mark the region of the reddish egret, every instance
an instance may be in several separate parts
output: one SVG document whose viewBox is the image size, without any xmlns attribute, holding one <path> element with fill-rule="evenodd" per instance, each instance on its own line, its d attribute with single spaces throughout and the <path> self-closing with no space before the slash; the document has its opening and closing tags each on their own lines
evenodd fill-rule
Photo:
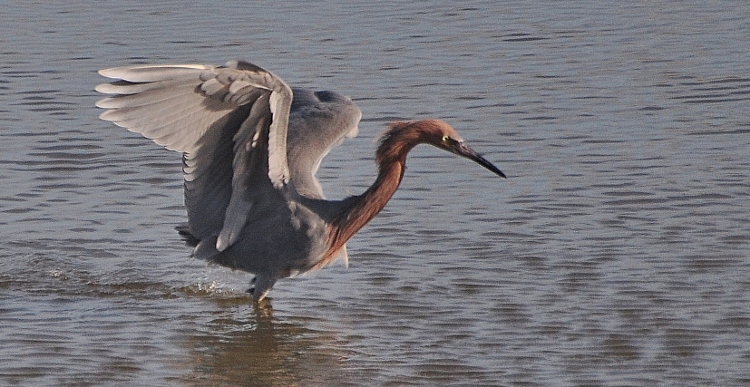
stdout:
<svg viewBox="0 0 750 387">
<path fill-rule="evenodd" d="M 338 258 L 347 262 L 346 242 L 381 211 L 397 189 L 404 175 L 407 153 L 416 145 L 426 143 L 472 160 L 500 176 L 506 177 L 500 170 L 465 144 L 453 127 L 436 119 L 392 123 L 381 139 L 376 155 L 379 172 L 375 183 L 362 194 L 341 200 L 327 200 L 315 175 L 323 157 L 345 138 L 357 135 L 361 111 L 350 99 L 334 92 L 291 89 L 277 76 L 248 62 L 232 61 L 223 66 L 199 65 L 161 65 L 125 67 L 100 70 L 100 74 L 116 81 L 96 86 L 96 91 L 112 95 L 97 102 L 98 107 L 106 109 L 99 117 L 140 134 L 169 149 L 182 153 L 185 197 L 188 221 L 181 231 L 195 242 L 193 256 L 255 274 L 252 291 L 255 301 L 261 301 L 279 279 L 321 268 Z"/>
</svg>

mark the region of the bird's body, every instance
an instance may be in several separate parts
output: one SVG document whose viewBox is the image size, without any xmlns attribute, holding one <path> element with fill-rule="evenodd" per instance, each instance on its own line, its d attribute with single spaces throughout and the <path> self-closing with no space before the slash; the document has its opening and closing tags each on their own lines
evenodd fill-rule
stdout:
<svg viewBox="0 0 750 387">
<path fill-rule="evenodd" d="M 380 212 L 397 189 L 403 177 L 407 152 L 420 143 L 428 143 L 471 159 L 501 176 L 502 172 L 465 145 L 452 127 L 440 120 L 397 122 L 384 135 L 376 154 L 379 170 L 377 180 L 365 193 L 342 200 L 326 200 L 315 174 L 324 156 L 347 137 L 356 136 L 362 112 L 350 99 L 334 92 L 291 89 L 278 77 L 250 63 L 232 61 L 225 66 L 187 65 L 140 66 L 101 70 L 101 75 L 119 80 L 97 86 L 97 91 L 114 95 L 98 102 L 97 106 L 108 109 L 100 117 L 150 138 L 158 144 L 183 153 L 183 167 L 188 224 L 182 231 L 196 241 L 194 256 L 255 274 L 253 295 L 256 300 L 262 300 L 278 279 L 324 267 L 338 257 L 347 260 L 346 241 Z"/>
</svg>

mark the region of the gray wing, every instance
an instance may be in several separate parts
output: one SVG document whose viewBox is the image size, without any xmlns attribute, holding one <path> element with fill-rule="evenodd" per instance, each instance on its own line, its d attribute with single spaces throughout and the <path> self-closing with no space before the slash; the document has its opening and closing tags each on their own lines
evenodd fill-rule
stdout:
<svg viewBox="0 0 750 387">
<path fill-rule="evenodd" d="M 315 175 L 323 158 L 329 153 L 332 148 L 342 143 L 345 138 L 351 138 L 356 136 L 358 132 L 358 124 L 362 115 L 360 110 L 349 98 L 334 92 L 326 91 L 313 91 L 305 89 L 293 89 L 294 95 L 291 110 L 287 143 L 288 149 L 288 161 L 291 175 L 296 189 L 301 195 L 317 199 L 324 198 L 322 188 Z M 343 246 L 339 257 L 348 267 L 348 256 L 346 246 Z"/>
<path fill-rule="evenodd" d="M 96 106 L 107 109 L 100 118 L 141 134 L 166 148 L 183 153 L 183 170 L 185 181 L 185 196 L 190 233 L 202 242 L 195 250 L 205 249 L 210 254 L 223 250 L 235 242 L 247 220 L 249 209 L 266 195 L 278 195 L 286 188 L 290 177 L 286 150 L 287 130 L 293 92 L 282 80 L 271 73 L 247 62 L 230 61 L 224 66 L 196 65 L 164 65 L 127 67 L 101 70 L 100 75 L 118 80 L 108 84 L 97 85 L 96 91 L 115 95 L 98 101 Z M 215 246 L 205 246 L 208 240 Z"/>
<path fill-rule="evenodd" d="M 360 109 L 347 97 L 331 91 L 315 91 L 295 88 L 291 109 L 287 142 L 288 150 L 288 163 L 290 171 L 296 190 L 302 195 L 312 198 L 320 199 L 324 198 L 321 186 L 315 175 L 323 158 L 329 153 L 332 148 L 342 143 L 345 137 L 350 139 L 358 134 L 358 124 L 362 115 Z"/>
</svg>

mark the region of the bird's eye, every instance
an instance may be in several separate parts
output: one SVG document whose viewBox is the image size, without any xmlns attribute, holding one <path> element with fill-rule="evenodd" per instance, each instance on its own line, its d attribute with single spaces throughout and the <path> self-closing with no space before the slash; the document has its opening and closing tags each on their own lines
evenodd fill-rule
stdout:
<svg viewBox="0 0 750 387">
<path fill-rule="evenodd" d="M 442 138 L 442 142 L 447 144 L 449 142 L 450 138 L 448 135 L 444 135 Z"/>
</svg>

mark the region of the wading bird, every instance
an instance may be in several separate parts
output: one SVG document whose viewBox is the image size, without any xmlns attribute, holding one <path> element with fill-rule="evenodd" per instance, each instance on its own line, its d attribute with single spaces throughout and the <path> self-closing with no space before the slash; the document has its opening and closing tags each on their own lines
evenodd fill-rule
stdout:
<svg viewBox="0 0 750 387">
<path fill-rule="evenodd" d="M 347 137 L 355 137 L 362 112 L 350 99 L 334 92 L 292 89 L 279 77 L 248 62 L 232 61 L 223 66 L 201 65 L 153 65 L 113 68 L 99 71 L 102 76 L 115 79 L 112 83 L 97 85 L 96 90 L 109 96 L 97 102 L 98 107 L 106 109 L 99 117 L 138 133 L 171 150 L 181 152 L 188 223 L 179 230 L 195 242 L 193 256 L 255 274 L 251 291 L 256 302 L 262 300 L 279 279 L 321 268 L 338 258 L 348 261 L 345 243 L 383 209 L 402 181 L 407 154 L 416 145 L 426 143 L 472 160 L 500 176 L 506 177 L 500 170 L 465 144 L 453 127 L 436 119 L 392 123 L 381 139 L 375 156 L 380 171 L 373 185 L 362 194 L 341 200 L 327 200 L 315 175 L 324 156 Z"/>
</svg>

